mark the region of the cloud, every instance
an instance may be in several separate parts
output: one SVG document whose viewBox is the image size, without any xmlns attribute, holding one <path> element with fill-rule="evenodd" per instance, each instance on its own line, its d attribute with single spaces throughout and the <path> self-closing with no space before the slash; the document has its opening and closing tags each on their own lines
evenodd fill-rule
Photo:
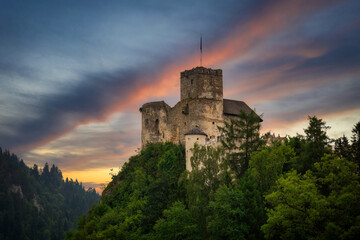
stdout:
<svg viewBox="0 0 360 240">
<path fill-rule="evenodd" d="M 103 121 L 113 114 L 124 109 L 134 108 L 148 99 L 169 96 L 178 91 L 179 73 L 183 70 L 197 65 L 198 61 L 197 53 L 189 56 L 183 56 L 177 59 L 160 59 L 149 65 L 131 69 L 87 74 L 73 87 L 68 88 L 66 92 L 51 96 L 40 105 L 39 118 L 24 122 L 15 129 L 19 135 L 15 136 L 1 136 L 0 145 L 21 150 L 31 149 L 43 145 L 68 133 L 77 126 L 94 121 Z M 264 5 L 260 7 L 258 12 L 245 21 L 235 25 L 227 35 L 209 44 L 209 49 L 206 54 L 206 65 L 212 65 L 221 64 L 249 51 L 273 34 L 289 27 L 292 23 L 315 9 L 323 7 L 326 1 L 319 1 L 309 4 L 302 1 L 277 1 L 279 2 Z"/>
<path fill-rule="evenodd" d="M 128 113 L 115 115 L 110 122 L 84 125 L 78 127 L 68 134 L 37 148 L 20 154 L 21 157 L 24 158 L 29 165 L 36 164 L 42 165 L 46 162 L 58 165 L 64 171 L 89 171 L 101 167 L 111 168 L 121 166 L 134 152 L 139 146 L 140 128 L 134 128 L 133 124 L 140 126 L 139 113 L 126 112 Z"/>
</svg>

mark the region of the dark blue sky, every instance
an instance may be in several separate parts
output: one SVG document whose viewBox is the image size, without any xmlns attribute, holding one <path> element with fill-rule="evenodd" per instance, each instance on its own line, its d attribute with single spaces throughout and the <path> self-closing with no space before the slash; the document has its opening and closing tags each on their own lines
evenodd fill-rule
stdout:
<svg viewBox="0 0 360 240">
<path fill-rule="evenodd" d="M 199 36 L 203 35 L 203 62 L 206 67 L 221 68 L 224 72 L 224 97 L 246 101 L 251 107 L 264 114 L 263 131 L 271 130 L 283 134 L 303 133 L 307 115 L 316 115 L 325 119 L 332 127 L 330 134 L 335 137 L 350 133 L 351 128 L 360 118 L 360 2 L 355 0 L 343 1 L 217 1 L 21 1 L 2 1 L 0 11 L 0 146 L 14 151 L 23 157 L 28 164 L 48 162 L 58 164 L 70 177 L 84 170 L 89 173 L 120 166 L 140 143 L 140 115 L 137 110 L 144 102 L 165 99 L 171 106 L 179 100 L 179 75 L 182 71 L 199 65 Z M 90 178 L 84 173 L 82 181 L 91 182 Z"/>
</svg>

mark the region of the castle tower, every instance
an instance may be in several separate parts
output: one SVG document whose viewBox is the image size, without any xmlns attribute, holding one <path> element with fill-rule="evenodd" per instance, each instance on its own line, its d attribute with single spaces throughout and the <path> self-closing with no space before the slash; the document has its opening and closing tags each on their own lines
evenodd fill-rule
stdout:
<svg viewBox="0 0 360 240">
<path fill-rule="evenodd" d="M 170 106 L 163 101 L 156 102 L 150 102 L 143 105 L 140 109 L 142 116 L 142 134 L 141 132 L 142 137 L 141 141 L 143 146 L 148 142 L 156 143 L 157 142 L 163 142 L 167 141 L 169 137 L 169 133 L 166 131 L 167 127 L 168 119 L 167 115 L 171 108 Z"/>
<path fill-rule="evenodd" d="M 197 67 L 192 69 L 181 72 L 181 78 L 180 82 L 181 86 L 181 100 L 188 99 L 188 98 L 193 99 L 197 99 L 201 98 L 217 100 L 223 101 L 223 85 L 222 70 L 220 69 L 215 70 L 208 68 L 201 67 Z"/>
<path fill-rule="evenodd" d="M 192 170 L 191 162 L 191 158 L 193 155 L 193 153 L 191 149 L 193 149 L 195 144 L 197 144 L 200 146 L 201 146 L 205 145 L 207 136 L 207 134 L 203 132 L 200 128 L 196 126 L 195 128 L 184 134 L 185 136 L 185 144 L 186 154 L 185 152 L 186 158 L 186 169 L 190 171 Z"/>
</svg>

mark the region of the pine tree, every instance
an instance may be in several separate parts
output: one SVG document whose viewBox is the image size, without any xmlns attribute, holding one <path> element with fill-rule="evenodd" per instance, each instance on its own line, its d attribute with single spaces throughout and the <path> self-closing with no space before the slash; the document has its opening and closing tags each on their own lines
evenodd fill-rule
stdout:
<svg viewBox="0 0 360 240">
<path fill-rule="evenodd" d="M 227 158 L 229 162 L 230 168 L 236 173 L 239 179 L 243 175 L 248 168 L 251 153 L 257 151 L 265 143 L 260 137 L 259 131 L 261 126 L 260 124 L 261 118 L 253 111 L 246 113 L 245 111 L 241 110 L 237 118 L 232 118 L 228 121 L 224 121 L 224 127 L 218 127 L 220 131 L 225 137 L 221 142 L 227 153 Z"/>
<path fill-rule="evenodd" d="M 326 132 L 330 127 L 326 126 L 326 122 L 321 119 L 319 119 L 315 116 L 308 116 L 309 121 L 309 125 L 307 129 L 303 129 L 306 135 L 305 140 L 306 140 L 305 151 L 302 155 L 304 155 L 300 159 L 302 166 L 300 170 L 303 173 L 312 168 L 312 167 L 315 162 L 319 162 L 325 153 L 329 153 L 331 152 L 329 144 L 331 141 Z"/>
<path fill-rule="evenodd" d="M 344 134 L 343 137 L 339 138 L 335 140 L 335 148 L 334 150 L 335 154 L 341 158 L 345 158 L 349 160 L 351 160 L 353 159 L 352 154 L 352 149 L 346 136 Z"/>
</svg>

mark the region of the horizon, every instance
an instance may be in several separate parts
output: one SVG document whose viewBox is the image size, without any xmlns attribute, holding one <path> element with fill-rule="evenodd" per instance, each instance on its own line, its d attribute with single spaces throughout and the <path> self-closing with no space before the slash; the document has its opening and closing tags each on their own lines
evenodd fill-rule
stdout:
<svg viewBox="0 0 360 240">
<path fill-rule="evenodd" d="M 28 166 L 36 164 L 42 167 L 46 162 L 57 165 L 62 171 L 64 178 L 78 179 L 86 187 L 94 187 L 100 192 L 99 186 L 111 180 L 111 173 L 115 173 L 140 148 L 141 116 L 139 109 L 144 102 L 165 100 L 172 107 L 180 98 L 180 72 L 200 65 L 200 36 L 202 40 L 202 66 L 223 70 L 224 98 L 244 101 L 259 114 L 264 114 L 261 134 L 270 131 L 280 136 L 302 134 L 308 123 L 307 116 L 316 116 L 326 121 L 329 127 L 328 134 L 331 138 L 351 135 L 351 129 L 360 119 L 360 23 L 360 2 L 354 0 L 344 1 L 315 1 L 310 3 L 301 1 L 223 1 L 206 1 L 174 3 L 159 1 L 118 2 L 112 1 L 104 3 L 84 1 L 37 2 L 8 1 L 0 11 L 0 29 L 2 33 L 0 40 L 0 147 L 11 151 L 23 159 Z"/>
</svg>

